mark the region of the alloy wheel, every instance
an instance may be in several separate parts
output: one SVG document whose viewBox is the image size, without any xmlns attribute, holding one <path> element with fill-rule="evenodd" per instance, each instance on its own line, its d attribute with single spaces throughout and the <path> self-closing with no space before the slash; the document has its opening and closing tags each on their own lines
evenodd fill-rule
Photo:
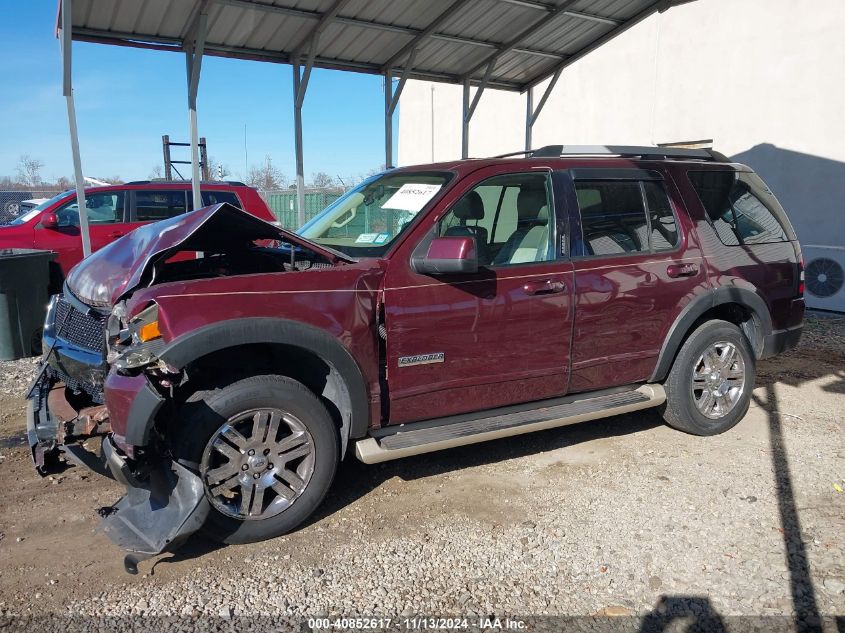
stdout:
<svg viewBox="0 0 845 633">
<path fill-rule="evenodd" d="M 314 441 L 306 426 L 295 416 L 281 410 L 268 408 L 248 411 L 232 417 L 213 434 L 204 449 L 200 470 L 207 497 L 213 506 L 223 514 L 242 520 L 264 519 L 277 515 L 287 509 L 305 490 L 314 471 L 315 457 Z"/>
<path fill-rule="evenodd" d="M 739 350 L 734 343 L 723 341 L 712 343 L 700 356 L 692 369 L 691 384 L 692 397 L 698 410 L 706 417 L 712 419 L 719 419 L 731 412 L 740 400 L 745 388 L 745 363 Z"/>
</svg>

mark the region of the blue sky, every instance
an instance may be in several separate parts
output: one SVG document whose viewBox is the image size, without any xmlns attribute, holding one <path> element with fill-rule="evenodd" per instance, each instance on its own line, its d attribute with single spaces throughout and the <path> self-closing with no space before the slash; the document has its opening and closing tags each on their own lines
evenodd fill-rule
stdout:
<svg viewBox="0 0 845 633">
<path fill-rule="evenodd" d="M 187 95 L 184 54 L 73 42 L 74 88 L 84 174 L 93 177 L 119 176 L 125 180 L 147 178 L 154 167 L 162 164 L 161 134 L 169 134 L 174 141 L 188 141 Z M 4 0 L 6 18 L 0 21 L 0 176 L 13 175 L 22 153 L 42 161 L 44 180 L 73 175 L 65 103 L 61 93 L 61 63 L 58 43 L 54 35 L 56 4 L 55 0 L 14 1 L 14 11 L 8 10 L 13 0 Z M 199 132 L 207 137 L 210 156 L 228 166 L 234 177 L 244 177 L 244 125 L 246 129 L 249 165 L 259 164 L 268 153 L 290 181 L 294 178 L 292 71 L 288 65 L 204 57 L 198 97 Z M 318 170 L 345 177 L 364 174 L 384 163 L 383 88 L 380 76 L 314 69 L 303 108 L 305 179 Z M 188 149 L 181 158 L 189 159 Z"/>
</svg>

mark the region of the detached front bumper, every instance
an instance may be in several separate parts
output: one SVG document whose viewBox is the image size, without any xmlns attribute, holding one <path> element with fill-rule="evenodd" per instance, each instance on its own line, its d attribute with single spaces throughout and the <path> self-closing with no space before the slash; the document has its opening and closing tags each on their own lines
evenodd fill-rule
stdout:
<svg viewBox="0 0 845 633">
<path fill-rule="evenodd" d="M 89 439 L 96 442 L 111 431 L 106 405 L 95 405 L 76 410 L 66 398 L 68 389 L 64 383 L 51 378 L 47 373 L 42 373 L 31 390 L 31 395 L 27 403 L 27 436 L 36 470 L 43 476 L 63 469 L 63 462 L 68 461 L 90 469 L 103 476 L 111 476 L 100 455 L 85 447 Z"/>
</svg>

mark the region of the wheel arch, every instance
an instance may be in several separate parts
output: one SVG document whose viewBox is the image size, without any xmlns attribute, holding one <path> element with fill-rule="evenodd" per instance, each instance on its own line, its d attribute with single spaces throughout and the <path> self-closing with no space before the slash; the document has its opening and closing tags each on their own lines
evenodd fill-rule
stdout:
<svg viewBox="0 0 845 633">
<path fill-rule="evenodd" d="M 339 426 L 341 459 L 350 440 L 365 436 L 369 425 L 369 400 L 366 380 L 357 362 L 349 351 L 327 332 L 313 326 L 294 321 L 269 317 L 228 320 L 200 328 L 173 341 L 158 355 L 161 360 L 179 370 L 199 366 L 214 364 L 233 365 L 232 372 L 247 376 L 256 371 L 276 371 L 302 382 L 319 397 L 334 407 L 332 414 Z M 250 371 L 243 371 L 243 366 L 237 363 L 248 358 Z"/>
<path fill-rule="evenodd" d="M 665 380 L 681 347 L 688 337 L 702 322 L 712 319 L 722 319 L 735 324 L 741 329 L 747 338 L 755 355 L 759 359 L 763 354 L 766 337 L 772 333 L 773 327 L 769 310 L 763 298 L 752 290 L 738 287 L 722 287 L 700 296 L 684 307 L 670 328 L 662 346 L 654 372 L 650 378 L 650 382 L 661 382 Z"/>
</svg>

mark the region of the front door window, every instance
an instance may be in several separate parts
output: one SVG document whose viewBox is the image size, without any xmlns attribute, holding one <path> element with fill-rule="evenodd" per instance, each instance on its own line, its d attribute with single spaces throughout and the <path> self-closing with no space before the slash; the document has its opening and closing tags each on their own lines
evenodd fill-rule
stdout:
<svg viewBox="0 0 845 633">
<path fill-rule="evenodd" d="M 548 177 L 544 174 L 523 174 L 504 174 L 487 180 L 465 194 L 441 220 L 438 226 L 438 236 L 470 236 L 476 240 L 480 266 L 501 267 L 547 261 L 554 257 L 551 246 L 554 222 L 551 213 Z"/>
</svg>

